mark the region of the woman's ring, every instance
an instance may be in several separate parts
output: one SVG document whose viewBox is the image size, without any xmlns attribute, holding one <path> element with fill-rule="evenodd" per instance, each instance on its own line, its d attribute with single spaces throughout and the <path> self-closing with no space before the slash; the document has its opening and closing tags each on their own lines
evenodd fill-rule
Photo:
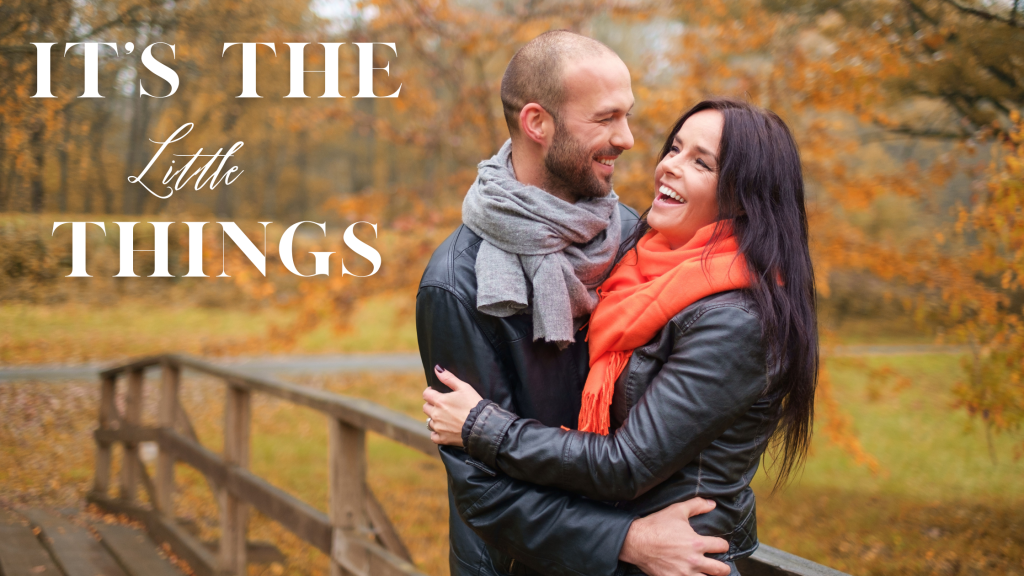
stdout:
<svg viewBox="0 0 1024 576">
<path fill-rule="evenodd" d="M 430 432 L 435 432 L 431 425 L 432 421 L 432 418 L 428 417 L 426 420 L 426 424 L 427 428 Z"/>
</svg>

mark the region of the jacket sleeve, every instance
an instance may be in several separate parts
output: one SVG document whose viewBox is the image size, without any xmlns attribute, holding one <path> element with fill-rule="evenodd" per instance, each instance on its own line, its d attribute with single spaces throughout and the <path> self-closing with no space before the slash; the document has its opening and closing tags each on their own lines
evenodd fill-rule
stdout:
<svg viewBox="0 0 1024 576">
<path fill-rule="evenodd" d="M 611 575 L 618 566 L 618 556 L 634 515 L 616 508 L 555 489 L 509 478 L 471 458 L 462 449 L 445 446 L 439 450 L 449 478 L 449 486 L 459 514 L 469 527 L 487 543 L 540 572 L 553 575 Z M 476 374 L 480 380 L 472 384 L 483 397 L 505 403 L 510 400 L 509 372 L 503 367 L 491 341 L 478 324 L 466 303 L 444 287 L 427 286 L 421 288 L 417 297 L 416 320 L 420 352 L 429 385 L 445 393 L 449 390 L 434 376 L 433 365 L 438 364 L 456 374 Z"/>
<path fill-rule="evenodd" d="M 767 386 L 767 366 L 759 322 L 753 314 L 735 305 L 708 309 L 686 329 L 676 325 L 672 353 L 620 428 L 608 436 L 547 427 L 535 420 L 521 419 L 493 404 L 485 405 L 471 426 L 468 448 L 469 453 L 512 477 L 567 490 L 600 500 L 631 500 L 649 490 L 689 463 L 752 406 Z"/>
</svg>

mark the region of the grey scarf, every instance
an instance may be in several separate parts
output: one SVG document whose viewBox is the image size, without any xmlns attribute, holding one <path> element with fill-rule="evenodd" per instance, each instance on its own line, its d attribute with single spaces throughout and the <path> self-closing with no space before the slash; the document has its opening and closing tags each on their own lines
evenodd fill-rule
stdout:
<svg viewBox="0 0 1024 576">
<path fill-rule="evenodd" d="M 605 198 L 582 199 L 573 205 L 534 186 L 526 185 L 516 180 L 511 161 L 511 141 L 507 141 L 495 156 L 478 164 L 478 176 L 465 198 L 462 209 L 463 223 L 484 239 L 475 264 L 478 285 L 477 308 L 483 313 L 499 317 L 510 316 L 528 309 L 532 295 L 533 340 L 553 342 L 563 349 L 574 340 L 574 319 L 590 313 L 596 303 L 596 282 L 614 259 L 620 240 L 620 219 L 617 196 L 613 191 Z"/>
</svg>

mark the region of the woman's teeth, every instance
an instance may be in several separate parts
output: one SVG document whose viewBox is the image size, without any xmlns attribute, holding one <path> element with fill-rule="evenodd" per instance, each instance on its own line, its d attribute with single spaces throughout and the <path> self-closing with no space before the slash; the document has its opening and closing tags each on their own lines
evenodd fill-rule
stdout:
<svg viewBox="0 0 1024 576">
<path fill-rule="evenodd" d="M 613 166 L 614 164 L 614 159 L 597 159 L 596 161 L 602 164 L 609 166 Z"/>
<path fill-rule="evenodd" d="M 673 199 L 681 203 L 687 202 L 677 193 L 671 189 L 664 185 L 659 188 L 660 193 Z"/>
</svg>

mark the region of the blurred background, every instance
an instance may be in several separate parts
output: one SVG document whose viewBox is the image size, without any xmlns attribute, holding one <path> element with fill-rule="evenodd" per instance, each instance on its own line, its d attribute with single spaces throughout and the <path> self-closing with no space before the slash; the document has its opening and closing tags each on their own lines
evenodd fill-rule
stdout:
<svg viewBox="0 0 1024 576">
<path fill-rule="evenodd" d="M 503 68 L 519 46 L 547 29 L 566 28 L 600 39 L 620 54 L 632 71 L 636 107 L 630 123 L 637 145 L 617 162 L 615 189 L 625 202 L 642 212 L 650 204 L 656 154 L 675 118 L 706 95 L 734 96 L 774 110 L 790 125 L 800 146 L 807 186 L 824 355 L 813 447 L 806 468 L 787 486 L 774 492 L 770 474 L 757 477 L 761 541 L 853 574 L 1024 574 L 1024 324 L 1024 4 L 1015 0 L 707 0 L 695 1 L 291 0 L 232 1 L 0 0 L 0 364 L 5 368 L 95 364 L 173 350 L 217 358 L 415 352 L 415 288 L 431 251 L 460 223 L 460 204 L 481 160 L 492 155 L 507 137 L 498 92 Z M 54 382 L 30 376 L 0 381 L 0 505 L 81 507 L 91 479 L 98 386 L 92 378 Z M 421 569 L 434 576 L 447 574 L 445 479 L 440 464 L 378 439 L 370 439 L 370 479 Z M 301 408 L 267 401 L 254 406 L 253 470 L 322 509 L 326 506 L 326 429 Z M 112 278 L 118 272 L 119 221 L 135 221 L 136 249 L 152 248 L 154 221 L 233 221 L 261 247 L 267 220 L 267 276 L 262 276 L 231 242 L 223 254 L 217 225 L 206 226 L 205 278 L 188 278 L 186 226 L 170 227 L 171 278 Z M 210 152 L 244 141 L 233 162 L 244 171 L 236 184 L 198 191 L 189 186 L 162 201 L 126 179 L 144 168 L 162 140 L 187 121 L 196 126 L 174 153 Z M 323 42 L 394 42 L 398 55 L 377 46 L 376 94 L 402 93 L 397 99 L 357 99 L 357 52 L 349 43 L 340 49 L 340 99 L 323 98 L 323 75 L 305 74 L 307 99 L 284 99 L 289 89 L 287 42 L 306 42 L 306 70 L 324 70 Z M 374 400 L 418 418 L 423 376 L 415 372 L 325 373 L 290 377 L 302 384 Z M 250 567 L 250 574 L 322 574 L 327 559 L 257 513 L 249 534 L 276 542 L 288 559 Z M 201 439 L 217 447 L 224 404 L 221 386 L 187 380 L 183 398 Z M 207 537 L 216 537 L 216 504 L 197 472 L 180 469 L 177 511 Z M 330 277 L 300 278 L 285 270 L 275 248 L 284 228 L 303 219 L 327 223 L 327 237 L 308 225 L 296 240 L 298 269 L 309 275 L 314 250 L 336 251 Z M 356 220 L 378 223 L 378 239 L 356 231 L 382 254 L 383 266 L 368 279 L 341 275 L 340 257 L 355 274 L 368 274 L 370 265 L 343 246 L 340 233 Z M 82 98 L 84 61 L 79 47 L 62 56 L 64 42 L 134 42 L 133 54 L 100 50 L 99 98 Z M 277 54 L 258 48 L 259 99 L 241 99 L 241 49 L 221 53 L 224 42 L 276 42 Z M 52 231 L 56 221 L 103 221 L 107 232 L 88 228 L 88 278 L 66 278 L 71 268 L 70 226 Z M 142 48 L 157 41 L 176 45 L 153 48 L 158 59 L 178 72 L 181 87 L 168 99 L 139 97 L 139 81 L 160 96 L 170 87 L 139 64 Z M 36 54 L 31 42 L 57 42 L 52 58 L 52 99 L 34 99 Z M 135 273 L 152 274 L 152 255 L 136 253 Z M 222 259 L 232 276 L 218 279 Z"/>
</svg>

